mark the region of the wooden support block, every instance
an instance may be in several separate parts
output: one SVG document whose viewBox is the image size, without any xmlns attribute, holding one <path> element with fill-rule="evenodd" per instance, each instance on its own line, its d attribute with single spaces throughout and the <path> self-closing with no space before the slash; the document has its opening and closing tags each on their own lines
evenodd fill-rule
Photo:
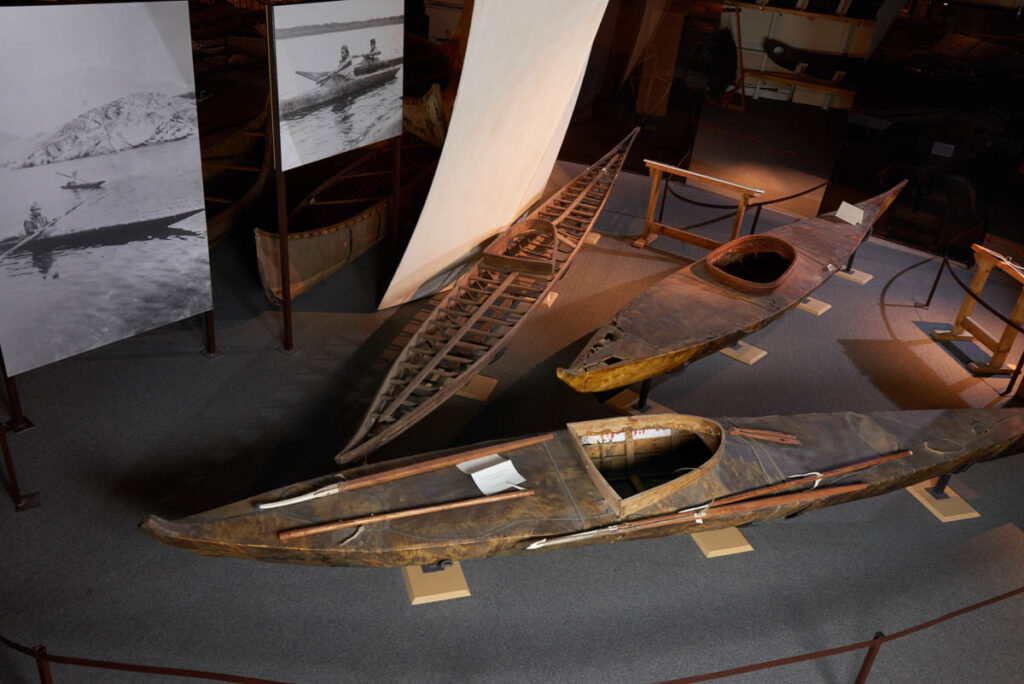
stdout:
<svg viewBox="0 0 1024 684">
<path fill-rule="evenodd" d="M 719 351 L 728 357 L 741 362 L 747 365 L 752 365 L 767 355 L 766 351 L 748 344 L 740 340 L 734 347 L 728 347 Z"/>
<path fill-rule="evenodd" d="M 639 394 L 633 390 L 625 389 L 603 403 L 614 410 L 625 415 L 641 415 L 669 413 L 674 413 L 676 412 L 648 398 L 645 410 L 641 411 L 636 408 L 636 404 L 639 398 Z"/>
<path fill-rule="evenodd" d="M 958 495 L 948 486 L 944 489 L 945 498 L 936 499 L 928 489 L 935 485 L 937 480 L 933 479 L 908 487 L 907 491 L 935 516 L 942 522 L 951 522 L 981 517 L 979 513 Z"/>
<path fill-rule="evenodd" d="M 459 562 L 455 560 L 452 565 L 442 569 L 424 571 L 422 566 L 409 566 L 401 568 L 405 585 L 411 605 L 415 605 L 466 597 L 471 595 Z"/>
<path fill-rule="evenodd" d="M 873 278 L 873 275 L 856 269 L 852 269 L 848 272 L 843 269 L 839 269 L 834 275 L 861 285 L 865 284 Z"/>
<path fill-rule="evenodd" d="M 480 401 L 486 401 L 495 387 L 497 383 L 496 379 L 481 375 L 477 375 L 470 380 L 466 385 L 454 394 L 458 396 Z"/>
<path fill-rule="evenodd" d="M 937 331 L 932 331 L 930 335 L 933 340 L 942 341 L 952 340 L 955 341 L 970 341 L 974 339 L 973 335 L 967 333 L 957 334 L 950 330 L 935 330 Z"/>
<path fill-rule="evenodd" d="M 995 366 L 991 364 L 982 364 L 972 361 L 967 363 L 967 368 L 972 374 L 979 375 L 1011 375 L 1016 368 L 1016 364 L 1005 364 L 1001 366 Z"/>
<path fill-rule="evenodd" d="M 558 292 L 553 291 L 548 293 L 543 301 L 544 305 L 549 308 L 553 305 L 559 296 Z"/>
<path fill-rule="evenodd" d="M 831 305 L 823 301 L 810 297 L 806 297 L 796 308 L 816 316 L 820 316 L 831 308 Z"/>
<path fill-rule="evenodd" d="M 753 551 L 753 548 L 738 529 L 733 527 L 693 533 L 691 536 L 706 558 L 711 558 Z"/>
<path fill-rule="evenodd" d="M 659 236 L 656 234 L 651 234 L 644 237 L 637 238 L 632 244 L 633 247 L 640 249 L 644 249 L 655 240 Z"/>
<path fill-rule="evenodd" d="M 585 244 L 596 245 L 599 241 L 602 236 L 598 233 L 592 231 L 587 234 L 584 240 Z"/>
</svg>

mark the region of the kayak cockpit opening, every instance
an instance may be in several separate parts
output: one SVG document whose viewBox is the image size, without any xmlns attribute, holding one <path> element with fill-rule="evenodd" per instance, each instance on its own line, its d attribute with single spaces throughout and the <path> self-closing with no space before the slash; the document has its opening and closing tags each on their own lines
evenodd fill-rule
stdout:
<svg viewBox="0 0 1024 684">
<path fill-rule="evenodd" d="M 709 277 L 722 284 L 744 292 L 765 292 L 773 290 L 788 276 L 796 260 L 796 251 L 791 244 L 781 239 L 768 235 L 754 235 L 742 237 L 717 248 L 706 257 L 706 267 Z"/>
<path fill-rule="evenodd" d="M 585 465 L 598 487 L 617 511 L 624 515 L 657 503 L 667 496 L 698 480 L 720 452 L 723 430 L 717 423 L 703 418 L 688 416 L 659 415 L 591 421 L 568 425 L 584 458 Z"/>
<path fill-rule="evenodd" d="M 558 240 L 557 229 L 549 220 L 533 218 L 512 225 L 483 251 L 483 264 L 488 267 L 504 271 L 514 270 L 548 275 L 554 273 L 554 261 L 557 254 Z"/>
</svg>

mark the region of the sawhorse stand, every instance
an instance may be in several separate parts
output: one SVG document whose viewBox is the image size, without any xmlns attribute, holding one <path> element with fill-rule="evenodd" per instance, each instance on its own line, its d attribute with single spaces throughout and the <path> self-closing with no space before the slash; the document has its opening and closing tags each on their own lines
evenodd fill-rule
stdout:
<svg viewBox="0 0 1024 684">
<path fill-rule="evenodd" d="M 633 242 L 633 246 L 641 249 L 647 247 L 659 234 L 707 249 L 712 250 L 724 244 L 685 230 L 672 227 L 654 220 L 654 213 L 658 198 L 663 175 L 678 176 L 707 183 L 722 188 L 739 195 L 739 202 L 731 233 L 730 241 L 735 240 L 738 236 L 750 198 L 762 195 L 764 191 L 651 160 L 644 160 L 652 179 L 652 186 L 646 215 L 643 235 Z M 665 191 L 667 197 L 669 179 L 665 177 Z M 661 203 L 664 210 L 664 196 Z"/>
<path fill-rule="evenodd" d="M 980 364 L 971 361 L 967 367 L 972 373 L 980 375 L 1012 374 L 1014 367 L 1004 364 L 1024 320 L 1024 274 L 1003 255 L 977 244 L 973 244 L 977 269 L 950 331 L 934 331 L 930 336 L 936 340 L 976 341 L 992 353 L 988 363 Z M 1001 270 L 1015 280 L 1022 288 L 1004 330 L 998 339 L 971 317 L 989 276 L 994 268 Z"/>
</svg>

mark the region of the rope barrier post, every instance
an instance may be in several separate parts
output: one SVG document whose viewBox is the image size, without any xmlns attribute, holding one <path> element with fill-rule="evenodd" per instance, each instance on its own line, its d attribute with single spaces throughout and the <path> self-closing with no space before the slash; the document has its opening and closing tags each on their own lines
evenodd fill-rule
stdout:
<svg viewBox="0 0 1024 684">
<path fill-rule="evenodd" d="M 928 488 L 928 491 L 931 496 L 936 499 L 944 499 L 949 497 L 945 492 L 945 490 L 953 474 L 948 472 L 943 474 L 937 479 L 936 484 L 932 487 Z"/>
<path fill-rule="evenodd" d="M 53 684 L 46 648 L 44 646 L 38 645 L 31 649 L 36 662 L 37 670 L 41 684 Z"/>
<path fill-rule="evenodd" d="M 884 642 L 884 633 L 880 631 L 874 635 L 871 646 L 869 648 L 856 679 L 854 684 L 864 684 L 866 681 L 881 646 Z"/>
<path fill-rule="evenodd" d="M 758 204 L 757 211 L 754 212 L 754 222 L 751 226 L 751 231 L 752 237 L 755 232 L 759 231 L 758 230 L 758 223 L 761 219 L 761 207 L 764 205 Z"/>
<path fill-rule="evenodd" d="M 1009 395 L 1012 391 L 1016 382 L 1021 375 L 1022 367 L 1024 367 L 1024 351 L 1023 351 L 1016 365 L 1005 390 L 999 394 L 1003 396 Z"/>
<path fill-rule="evenodd" d="M 641 387 L 635 407 L 638 411 L 643 412 L 647 410 L 647 402 L 651 386 L 651 378 L 648 378 L 642 381 Z"/>
<path fill-rule="evenodd" d="M 915 304 L 915 308 L 929 308 L 941 278 L 942 274 L 948 263 L 948 257 L 944 257 L 941 262 L 940 267 L 937 273 L 926 301 L 924 304 Z"/>
<path fill-rule="evenodd" d="M 23 495 L 20 490 L 9 444 L 6 438 L 6 428 L 0 424 L 0 450 L 2 452 L 8 478 L 10 493 L 15 506 L 15 511 L 21 511 L 41 506 L 39 493 L 35 492 Z"/>
</svg>

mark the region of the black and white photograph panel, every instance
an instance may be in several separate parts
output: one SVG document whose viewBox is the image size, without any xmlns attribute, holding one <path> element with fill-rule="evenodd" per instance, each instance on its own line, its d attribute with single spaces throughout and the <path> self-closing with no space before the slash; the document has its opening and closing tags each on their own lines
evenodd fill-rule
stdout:
<svg viewBox="0 0 1024 684">
<path fill-rule="evenodd" d="M 171 2 L 46 6 L 0 7 L 0 175 L 0 349 L 10 376 L 212 309 L 212 300 L 187 1 Z"/>
<path fill-rule="evenodd" d="M 333 0 L 331 1 L 273 7 L 274 33 L 279 102 L 282 169 L 287 170 L 399 135 L 402 124 L 402 76 L 404 24 L 404 0 Z"/>
</svg>

